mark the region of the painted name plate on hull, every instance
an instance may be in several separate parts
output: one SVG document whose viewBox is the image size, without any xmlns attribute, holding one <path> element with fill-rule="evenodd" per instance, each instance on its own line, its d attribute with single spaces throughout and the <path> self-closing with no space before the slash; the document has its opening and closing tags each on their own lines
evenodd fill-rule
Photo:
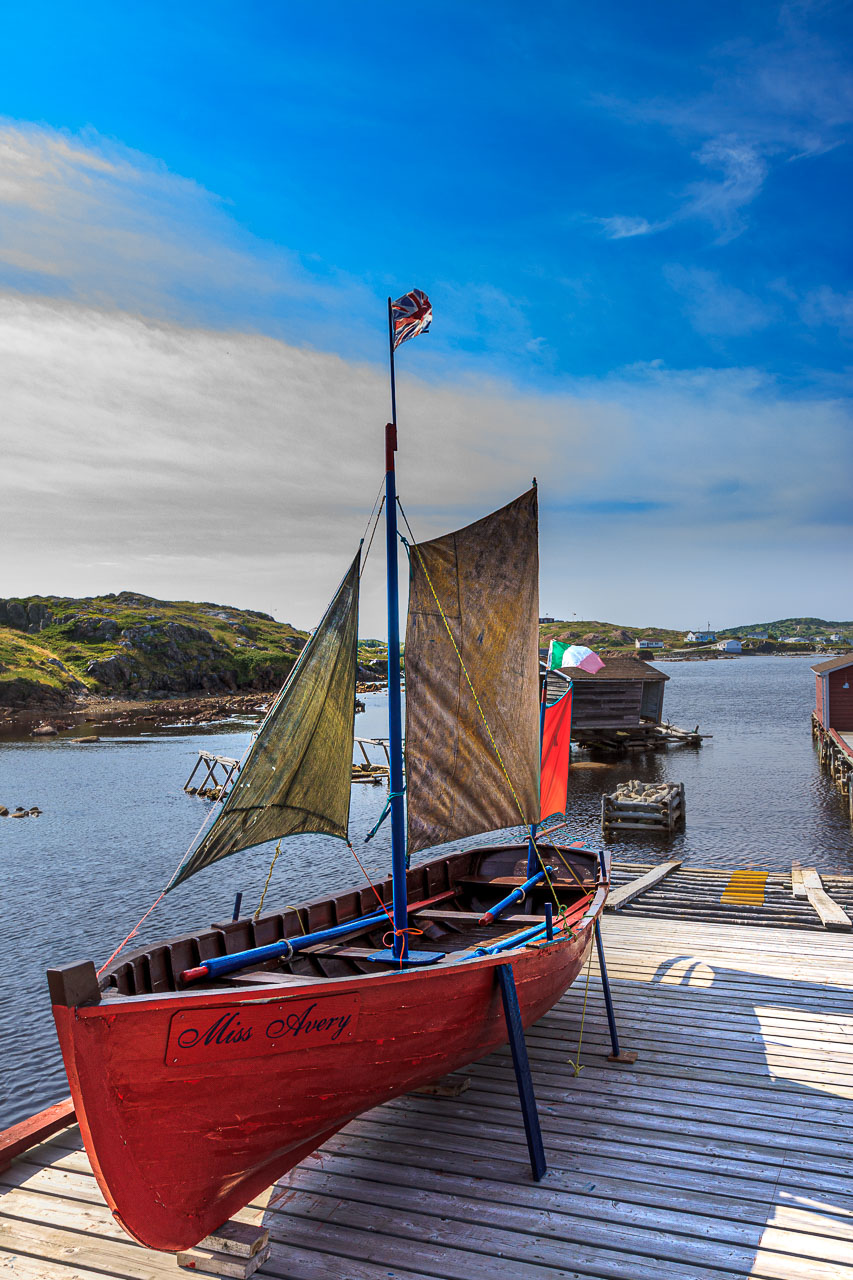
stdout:
<svg viewBox="0 0 853 1280">
<path fill-rule="evenodd" d="M 167 1065 L 204 1064 L 232 1059 L 262 1056 L 306 1048 L 341 1043 L 352 1038 L 357 1024 L 360 999 L 358 995 L 340 997 L 278 1002 L 274 1004 L 254 1002 L 236 1005 L 219 1005 L 209 1008 L 176 1013 L 171 1019 L 165 1059 Z"/>
</svg>

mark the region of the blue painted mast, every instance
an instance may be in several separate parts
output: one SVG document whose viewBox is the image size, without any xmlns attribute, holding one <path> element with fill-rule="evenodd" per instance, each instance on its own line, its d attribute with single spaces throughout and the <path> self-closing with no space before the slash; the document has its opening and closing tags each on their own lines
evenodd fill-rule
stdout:
<svg viewBox="0 0 853 1280">
<path fill-rule="evenodd" d="M 397 514 L 395 463 L 394 454 L 397 448 L 395 366 L 392 300 L 388 297 L 388 316 L 392 421 L 386 425 L 386 459 L 385 492 L 388 628 L 388 675 L 390 798 L 394 930 L 393 953 L 395 960 L 408 958 L 407 925 L 406 838 L 403 792 L 404 778 L 400 659 Z"/>
</svg>

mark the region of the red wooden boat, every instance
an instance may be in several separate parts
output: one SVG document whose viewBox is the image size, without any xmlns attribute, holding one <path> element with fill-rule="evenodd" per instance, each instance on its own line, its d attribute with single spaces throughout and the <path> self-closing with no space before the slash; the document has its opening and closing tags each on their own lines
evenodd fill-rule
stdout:
<svg viewBox="0 0 853 1280">
<path fill-rule="evenodd" d="M 474 956 L 477 944 L 517 934 L 541 917 L 547 890 L 528 897 L 532 913 L 479 928 L 475 918 L 507 892 L 506 881 L 523 879 L 526 845 L 465 851 L 431 861 L 409 872 L 409 901 L 440 899 L 433 907 L 416 908 L 412 918 L 448 958 L 426 968 L 378 971 L 365 957 L 381 942 L 382 926 L 343 944 L 322 944 L 285 964 L 242 973 L 197 990 L 181 990 L 180 971 L 206 958 L 300 932 L 295 910 L 220 926 L 136 952 L 112 970 L 106 991 L 99 992 L 92 965 L 56 971 L 50 976 L 54 1011 L 80 1127 L 99 1184 L 119 1223 L 151 1249 L 175 1250 L 195 1244 L 359 1113 L 479 1058 L 507 1040 L 494 966 L 512 959 L 524 1025 L 544 1015 L 576 977 L 593 941 L 593 924 L 607 896 L 593 854 L 569 851 L 578 882 L 565 869 L 556 882 L 568 923 L 551 944 L 541 940 L 493 955 Z M 299 913 L 312 929 L 351 918 L 368 906 L 369 890 L 309 904 Z M 390 903 L 390 881 L 380 887 Z"/>
<path fill-rule="evenodd" d="M 467 529 L 412 547 L 407 638 L 406 772 L 407 816 L 404 809 L 397 632 L 395 592 L 389 590 L 389 681 L 391 769 L 392 874 L 387 880 L 301 906 L 218 924 L 122 955 L 97 973 L 91 961 L 48 971 L 55 1019 L 80 1128 L 99 1184 L 119 1223 L 149 1248 L 174 1251 L 194 1245 L 359 1113 L 475 1060 L 508 1039 L 495 966 L 512 963 L 524 1025 L 544 1015 L 577 976 L 587 956 L 608 889 L 609 861 L 580 847 L 561 848 L 537 836 L 541 729 L 538 647 L 538 558 L 535 489 Z M 263 724 L 231 791 L 166 888 L 237 850 L 308 830 L 347 839 L 353 736 L 360 556 L 356 559 Z M 407 870 L 406 851 L 419 852 L 512 825 L 527 828 L 524 843 L 458 849 Z M 390 577 L 396 576 L 395 429 L 386 435 L 386 514 Z"/>
</svg>

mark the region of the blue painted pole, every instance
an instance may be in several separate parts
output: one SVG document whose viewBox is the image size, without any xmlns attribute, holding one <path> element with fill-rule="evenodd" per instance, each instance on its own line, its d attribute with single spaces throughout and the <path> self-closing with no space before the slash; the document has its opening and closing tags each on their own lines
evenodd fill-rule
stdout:
<svg viewBox="0 0 853 1280">
<path fill-rule="evenodd" d="M 620 1055 L 620 1050 L 615 1018 L 605 960 L 599 920 L 595 921 L 595 937 L 610 1034 L 612 1047 L 612 1056 L 617 1059 Z"/>
<path fill-rule="evenodd" d="M 550 901 L 546 901 L 544 906 L 546 921 L 546 937 L 548 941 L 553 941 L 553 908 Z"/>
<path fill-rule="evenodd" d="M 530 877 L 535 873 L 538 859 L 535 844 L 535 838 L 538 827 L 538 823 L 533 823 L 530 828 L 531 834 L 528 844 L 526 876 Z M 541 775 L 541 766 L 542 748 L 544 737 L 544 728 L 547 691 L 547 677 L 541 679 L 540 702 L 540 777 Z"/>
<path fill-rule="evenodd" d="M 224 956 L 210 958 L 197 967 L 184 970 L 180 976 L 183 983 L 188 984 L 201 979 L 222 975 L 283 956 L 288 957 L 293 953 L 306 947 L 333 940 L 387 920 L 387 913 L 382 910 L 368 915 L 322 930 Z"/>
<path fill-rule="evenodd" d="M 512 965 L 499 965 L 496 970 L 501 989 L 502 1000 L 524 1123 L 532 1174 L 535 1181 L 540 1181 L 546 1172 L 547 1168 L 539 1118 L 533 1086 Z"/>
<path fill-rule="evenodd" d="M 527 892 L 546 879 L 546 870 L 550 874 L 554 874 L 554 868 L 549 866 L 547 869 L 534 874 L 521 885 L 483 914 L 478 923 L 482 925 L 489 924 L 499 917 L 508 907 L 524 898 Z"/>
<path fill-rule="evenodd" d="M 407 924 L 406 850 L 405 812 L 403 799 L 404 781 L 400 661 L 398 562 L 398 546 L 396 502 L 395 452 L 397 448 L 394 337 L 392 314 L 392 299 L 388 297 L 388 316 L 392 422 L 386 425 L 386 477 L 385 500 L 387 579 L 388 639 L 389 774 L 390 792 L 394 935 L 392 948 L 394 957 L 406 959 L 408 955 Z"/>
</svg>

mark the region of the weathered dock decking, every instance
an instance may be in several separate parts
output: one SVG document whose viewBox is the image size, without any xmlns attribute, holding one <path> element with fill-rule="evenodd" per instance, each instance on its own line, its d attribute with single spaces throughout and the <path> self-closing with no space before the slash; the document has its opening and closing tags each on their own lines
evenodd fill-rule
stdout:
<svg viewBox="0 0 853 1280">
<path fill-rule="evenodd" d="M 573 1074 L 584 996 L 584 977 L 527 1036 L 550 1170 L 541 1184 L 532 1183 L 509 1052 L 504 1049 L 466 1070 L 471 1086 L 457 1098 L 407 1095 L 356 1120 L 242 1214 L 271 1228 L 272 1256 L 257 1275 L 287 1280 L 665 1280 L 853 1280 L 853 1137 L 849 1128 L 853 1081 L 853 953 L 848 935 L 641 917 L 624 912 L 604 918 L 605 941 L 622 1043 L 640 1053 L 635 1067 L 611 1064 L 599 978 L 593 961 L 578 1077 Z M 0 1274 L 28 1280 L 175 1280 L 180 1274 L 172 1257 L 148 1253 L 125 1237 L 105 1208 L 74 1127 L 21 1156 L 0 1177 Z"/>
<path fill-rule="evenodd" d="M 760 893 L 732 893 L 733 883 L 750 872 L 725 868 L 685 867 L 675 860 L 662 863 L 617 861 L 613 869 L 613 885 L 606 907 L 629 915 L 655 917 L 664 920 L 698 921 L 802 929 L 824 930 L 826 923 L 805 890 L 800 895 L 796 879 L 798 867 L 788 872 L 751 872 L 763 885 Z M 838 914 L 853 916 L 853 876 L 820 874 L 821 888 L 840 909 Z"/>
</svg>

